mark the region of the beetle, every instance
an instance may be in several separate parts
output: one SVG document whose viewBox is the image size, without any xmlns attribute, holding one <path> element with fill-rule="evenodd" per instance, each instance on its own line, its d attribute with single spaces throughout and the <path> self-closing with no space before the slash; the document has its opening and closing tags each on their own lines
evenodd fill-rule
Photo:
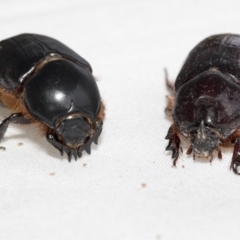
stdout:
<svg viewBox="0 0 240 240">
<path fill-rule="evenodd" d="M 169 129 L 166 138 L 170 142 L 165 150 L 171 151 L 174 167 L 179 156 L 180 144 L 180 135 L 184 136 L 190 140 L 190 146 L 186 154 L 193 154 L 193 160 L 196 156 L 207 158 L 212 161 L 214 151 L 218 151 L 218 159 L 222 158 L 220 147 L 234 144 L 234 148 L 230 167 L 236 174 L 240 174 L 240 35 L 232 34 L 221 34 L 208 37 L 202 41 L 192 49 L 187 58 L 175 81 L 174 86 L 171 85 L 166 74 L 167 85 L 173 90 L 173 94 L 168 99 L 168 105 L 166 109 L 172 116 L 174 122 Z"/>
<path fill-rule="evenodd" d="M 7 108 L 11 109 L 12 114 L 1 122 L 0 127 L 0 141 L 2 140 L 9 124 L 14 123 L 25 124 L 34 123 L 46 137 L 49 143 L 59 150 L 62 156 L 64 152 L 68 155 L 68 160 L 71 161 L 72 156 L 76 159 L 81 157 L 84 149 L 89 155 L 91 152 L 91 144 L 93 141 L 97 144 L 98 138 L 102 130 L 104 115 L 104 105 L 101 99 L 98 87 L 92 73 L 91 65 L 87 61 L 65 45 L 57 40 L 43 35 L 33 34 L 21 34 L 2 41 L 0 43 L 0 99 Z"/>
</svg>

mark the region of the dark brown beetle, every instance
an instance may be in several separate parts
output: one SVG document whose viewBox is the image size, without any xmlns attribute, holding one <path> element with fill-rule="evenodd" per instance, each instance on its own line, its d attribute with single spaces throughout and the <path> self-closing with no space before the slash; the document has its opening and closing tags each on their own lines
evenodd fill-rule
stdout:
<svg viewBox="0 0 240 240">
<path fill-rule="evenodd" d="M 232 158 L 231 167 L 235 173 L 240 174 L 240 77 L 240 35 L 228 34 L 222 34 L 209 37 L 198 44 L 190 53 L 175 81 L 173 96 L 169 98 L 167 110 L 171 112 L 174 121 L 167 134 L 166 139 L 170 139 L 166 150 L 172 150 L 173 165 L 175 166 L 179 155 L 180 143 L 179 133 L 190 139 L 191 144 L 186 154 L 193 154 L 193 158 L 197 157 L 209 157 L 212 161 L 214 149 L 218 151 L 218 157 L 222 158 L 221 151 L 219 146 L 228 146 L 234 143 L 234 149 Z M 170 86 L 169 80 L 167 85 Z"/>
<path fill-rule="evenodd" d="M 92 140 L 96 143 L 102 130 L 104 115 L 104 106 L 101 100 L 98 88 L 92 73 L 92 68 L 88 62 L 68 47 L 55 39 L 45 36 L 34 34 L 22 34 L 0 42 L 0 99 L 13 113 L 0 124 L 0 141 L 2 140 L 10 122 L 23 124 L 28 123 L 35 123 L 51 144 L 62 153 L 66 152 L 70 161 L 73 155 L 75 160 L 82 155 L 82 151 L 85 150 L 90 154 Z"/>
</svg>

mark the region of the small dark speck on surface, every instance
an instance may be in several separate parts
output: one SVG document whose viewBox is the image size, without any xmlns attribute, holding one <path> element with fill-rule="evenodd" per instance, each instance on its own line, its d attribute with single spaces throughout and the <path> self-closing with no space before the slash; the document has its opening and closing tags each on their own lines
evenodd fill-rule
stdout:
<svg viewBox="0 0 240 240">
<path fill-rule="evenodd" d="M 83 163 L 83 167 L 86 167 L 88 165 L 85 163 Z"/>
<path fill-rule="evenodd" d="M 16 145 L 21 146 L 24 144 L 20 142 Z"/>
<path fill-rule="evenodd" d="M 146 187 L 146 183 L 142 183 L 141 185 L 143 189 L 144 188 Z"/>
<path fill-rule="evenodd" d="M 53 176 L 55 175 L 55 172 L 52 172 L 48 175 Z"/>
<path fill-rule="evenodd" d="M 2 146 L 1 146 L 0 145 L 0 150 L 4 150 L 5 152 L 6 148 Z"/>
<path fill-rule="evenodd" d="M 185 168 L 184 164 L 183 166 L 182 164 L 182 168 Z"/>
</svg>

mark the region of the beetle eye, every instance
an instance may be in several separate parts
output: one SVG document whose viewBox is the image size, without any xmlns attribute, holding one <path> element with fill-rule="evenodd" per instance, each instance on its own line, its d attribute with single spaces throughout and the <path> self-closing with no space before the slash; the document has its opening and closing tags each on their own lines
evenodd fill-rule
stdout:
<svg viewBox="0 0 240 240">
<path fill-rule="evenodd" d="M 78 118 L 68 119 L 62 121 L 59 125 L 56 130 L 58 134 L 61 138 L 63 142 L 69 145 L 75 146 L 79 146 L 83 144 L 89 135 L 91 128 L 90 124 L 89 124 L 85 118 L 81 117 Z"/>
</svg>

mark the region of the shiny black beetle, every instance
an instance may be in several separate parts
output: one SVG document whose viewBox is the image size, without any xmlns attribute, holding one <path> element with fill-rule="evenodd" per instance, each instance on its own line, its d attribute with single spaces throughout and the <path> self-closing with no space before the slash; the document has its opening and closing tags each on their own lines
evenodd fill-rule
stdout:
<svg viewBox="0 0 240 240">
<path fill-rule="evenodd" d="M 221 151 L 219 145 L 228 146 L 234 143 L 234 148 L 231 167 L 235 173 L 240 174 L 240 79 L 240 35 L 226 34 L 215 35 L 208 38 L 199 43 L 190 53 L 181 70 L 177 77 L 173 90 L 173 96 L 169 98 L 167 110 L 171 112 L 174 122 L 170 128 L 166 137 L 170 142 L 165 150 L 171 150 L 174 161 L 173 165 L 175 165 L 179 155 L 180 143 L 180 139 L 178 135 L 181 134 L 190 139 L 191 144 L 187 152 L 190 155 L 193 151 L 193 156 L 208 157 L 212 160 L 214 150 L 218 150 L 218 158 L 222 158 Z M 167 85 L 170 86 L 169 80 Z"/>
<path fill-rule="evenodd" d="M 45 36 L 33 34 L 22 34 L 0 42 L 0 99 L 13 113 L 0 124 L 0 140 L 4 139 L 3 138 L 9 123 L 36 123 L 51 144 L 60 151 L 62 155 L 66 152 L 70 161 L 72 156 L 76 159 L 82 155 L 82 151 L 85 150 L 90 154 L 90 148 L 93 140 L 96 144 L 102 129 L 104 114 L 104 106 L 101 100 L 98 88 L 92 73 L 92 69 L 89 63 L 69 48 L 60 42 L 52 38 Z"/>
</svg>

